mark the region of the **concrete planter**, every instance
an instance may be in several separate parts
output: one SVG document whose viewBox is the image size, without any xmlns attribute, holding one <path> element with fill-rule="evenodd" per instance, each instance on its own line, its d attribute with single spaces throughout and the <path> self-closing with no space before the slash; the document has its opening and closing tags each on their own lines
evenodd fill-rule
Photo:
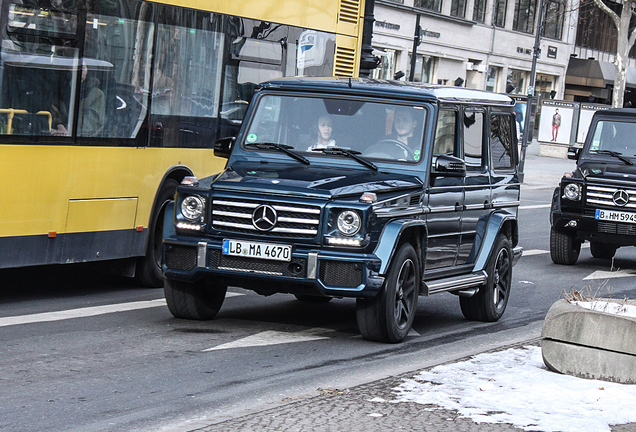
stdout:
<svg viewBox="0 0 636 432">
<path fill-rule="evenodd" d="M 565 300 L 558 300 L 550 309 L 546 317 L 542 331 L 542 353 L 544 362 L 549 369 L 561 373 L 587 378 L 623 383 L 636 384 L 636 318 L 587 309 L 570 303 Z M 636 306 L 636 301 L 628 301 L 627 304 Z M 597 299 L 601 301 L 613 302 L 609 299 Z"/>
</svg>

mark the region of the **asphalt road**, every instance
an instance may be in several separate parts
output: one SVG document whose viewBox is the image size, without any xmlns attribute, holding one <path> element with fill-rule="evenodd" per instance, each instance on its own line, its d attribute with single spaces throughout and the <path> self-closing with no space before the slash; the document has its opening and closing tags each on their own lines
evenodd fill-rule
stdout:
<svg viewBox="0 0 636 432">
<path fill-rule="evenodd" d="M 342 388 L 425 367 L 495 348 L 538 338 L 547 309 L 565 293 L 575 289 L 601 296 L 635 297 L 636 248 L 621 248 L 613 263 L 592 258 L 585 247 L 576 266 L 554 266 L 549 257 L 549 203 L 553 187 L 530 186 L 523 189 L 520 216 L 520 243 L 526 252 L 514 270 L 512 294 L 505 316 L 497 323 L 469 322 L 462 317 L 457 297 L 447 293 L 420 298 L 413 331 L 403 344 L 389 345 L 367 342 L 360 337 L 356 328 L 354 300 L 337 299 L 325 305 L 304 304 L 287 295 L 264 297 L 233 287 L 217 319 L 206 323 L 174 319 L 165 306 L 162 290 L 137 288 L 130 280 L 98 274 L 89 266 L 62 267 L 0 271 L 0 341 L 3 348 L 0 352 L 0 431 L 186 431 L 332 388 Z"/>
</svg>

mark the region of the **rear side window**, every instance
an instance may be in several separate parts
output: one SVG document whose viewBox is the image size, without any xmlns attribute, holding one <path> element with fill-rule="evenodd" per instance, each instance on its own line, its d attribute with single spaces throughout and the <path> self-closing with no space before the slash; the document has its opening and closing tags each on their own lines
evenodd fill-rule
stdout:
<svg viewBox="0 0 636 432">
<path fill-rule="evenodd" d="M 508 114 L 491 114 L 490 121 L 490 145 L 492 161 L 492 166 L 494 171 L 503 171 L 512 169 L 514 167 L 513 150 L 513 132 L 512 117 Z"/>
<path fill-rule="evenodd" d="M 484 113 L 477 111 L 464 111 L 463 117 L 464 159 L 468 170 L 473 171 L 477 171 L 481 170 L 483 166 L 482 162 L 484 133 Z"/>
</svg>

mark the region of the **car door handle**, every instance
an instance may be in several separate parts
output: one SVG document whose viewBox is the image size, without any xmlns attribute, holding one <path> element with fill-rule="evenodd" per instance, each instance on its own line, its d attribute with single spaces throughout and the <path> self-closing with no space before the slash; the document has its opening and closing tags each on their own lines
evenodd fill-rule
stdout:
<svg viewBox="0 0 636 432">
<path fill-rule="evenodd" d="M 457 203 L 455 203 L 455 211 L 461 211 L 465 210 L 465 206 L 461 204 Z"/>
</svg>

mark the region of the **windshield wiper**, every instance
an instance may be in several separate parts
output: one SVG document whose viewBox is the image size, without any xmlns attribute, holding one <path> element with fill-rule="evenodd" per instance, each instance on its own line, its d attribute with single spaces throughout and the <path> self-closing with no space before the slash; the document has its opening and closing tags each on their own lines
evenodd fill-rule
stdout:
<svg viewBox="0 0 636 432">
<path fill-rule="evenodd" d="M 329 147 L 323 148 L 312 149 L 312 151 L 317 151 L 325 153 L 323 154 L 336 155 L 345 155 L 355 160 L 361 164 L 367 167 L 376 171 L 378 170 L 377 166 L 370 161 L 357 155 L 361 154 L 361 152 L 354 150 L 347 149 L 338 147 Z"/>
<path fill-rule="evenodd" d="M 311 163 L 308 159 L 301 155 L 291 151 L 294 147 L 290 145 L 273 143 L 245 143 L 245 147 L 253 147 L 259 149 L 274 149 L 284 153 L 297 160 L 305 164 L 309 165 Z"/>
<path fill-rule="evenodd" d="M 629 165 L 634 165 L 632 161 L 623 156 L 622 157 L 622 153 L 609 150 L 591 150 L 599 154 L 609 155 L 617 158 Z"/>
</svg>

